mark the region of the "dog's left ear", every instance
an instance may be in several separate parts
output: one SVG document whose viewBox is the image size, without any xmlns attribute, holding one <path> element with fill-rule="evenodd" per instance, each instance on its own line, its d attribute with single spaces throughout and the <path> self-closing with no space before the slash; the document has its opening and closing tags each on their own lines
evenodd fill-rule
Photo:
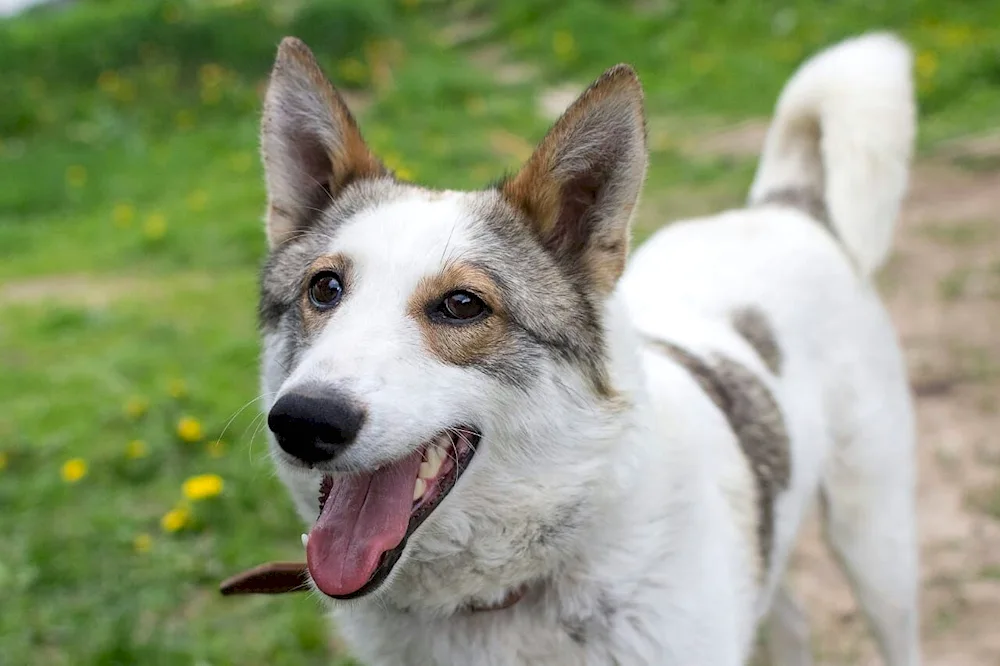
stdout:
<svg viewBox="0 0 1000 666">
<path fill-rule="evenodd" d="M 272 249 L 317 221 L 320 211 L 354 180 L 388 175 L 387 171 L 367 146 L 349 109 L 323 73 L 308 47 L 297 38 L 287 37 L 280 44 L 265 98 L 261 134 L 261 146 L 268 193 L 267 234 Z"/>
<path fill-rule="evenodd" d="M 574 277 L 588 280 L 600 295 L 605 296 L 610 293 L 624 269 L 628 251 L 630 221 L 644 180 L 647 158 L 642 89 L 634 70 L 627 65 L 619 65 L 608 70 L 575 101 L 552 128 L 520 171 L 501 185 L 503 195 L 525 215 L 538 239 Z"/>
</svg>

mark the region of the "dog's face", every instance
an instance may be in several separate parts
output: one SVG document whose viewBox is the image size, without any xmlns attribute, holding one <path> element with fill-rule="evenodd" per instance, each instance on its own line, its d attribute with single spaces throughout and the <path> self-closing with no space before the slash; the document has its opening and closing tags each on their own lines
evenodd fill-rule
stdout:
<svg viewBox="0 0 1000 666">
<path fill-rule="evenodd" d="M 621 431 L 622 402 L 609 361 L 607 308 L 627 254 L 629 221 L 643 180 L 646 159 L 641 90 L 633 72 L 623 65 L 606 72 L 563 116 L 517 175 L 480 193 L 437 192 L 397 182 L 368 149 L 350 113 L 302 43 L 288 38 L 280 47 L 265 103 L 262 144 L 269 198 L 267 221 L 270 255 L 262 276 L 260 313 L 264 338 L 264 379 L 273 456 L 304 517 L 313 522 L 306 552 L 313 581 L 328 597 L 355 598 L 377 590 L 401 603 L 448 604 L 535 576 L 561 553 L 583 523 L 581 513 L 601 487 L 601 460 Z"/>
</svg>

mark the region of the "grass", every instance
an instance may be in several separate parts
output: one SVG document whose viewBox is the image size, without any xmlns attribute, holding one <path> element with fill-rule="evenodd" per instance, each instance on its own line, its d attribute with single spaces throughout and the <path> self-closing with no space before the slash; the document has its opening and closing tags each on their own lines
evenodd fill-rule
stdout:
<svg viewBox="0 0 1000 666">
<path fill-rule="evenodd" d="M 643 233 L 697 199 L 737 202 L 753 173 L 750 161 L 690 156 L 679 146 L 700 129 L 767 113 L 783 82 L 803 56 L 834 39 L 874 27 L 898 28 L 916 43 L 925 145 L 995 124 L 1000 101 L 1000 5 L 911 1 L 636 3 L 634 10 L 595 0 L 540 5 L 526 0 L 457 3 L 377 0 L 282 3 L 93 0 L 0 23 L 0 138 L 0 497 L 0 651 L 6 663 L 87 664 L 330 664 L 327 628 L 311 597 L 220 599 L 214 589 L 221 577 L 264 560 L 300 557 L 299 526 L 269 467 L 256 406 L 255 271 L 265 252 L 260 220 L 264 197 L 256 151 L 259 93 L 279 36 L 294 33 L 310 42 L 337 83 L 366 103 L 360 119 L 372 145 L 400 174 L 434 186 L 477 187 L 516 166 L 545 128 L 534 98 L 541 86 L 568 81 L 582 85 L 613 62 L 632 61 L 644 77 L 655 140 Z M 475 58 L 499 43 L 506 63 L 530 64 L 527 78 L 504 84 Z M 217 496 L 186 500 L 181 488 L 186 478 L 214 474 L 225 483 Z M 188 518 L 180 524 L 161 523 L 177 508 Z M 185 417 L 197 421 L 182 434 L 177 426 Z"/>
</svg>

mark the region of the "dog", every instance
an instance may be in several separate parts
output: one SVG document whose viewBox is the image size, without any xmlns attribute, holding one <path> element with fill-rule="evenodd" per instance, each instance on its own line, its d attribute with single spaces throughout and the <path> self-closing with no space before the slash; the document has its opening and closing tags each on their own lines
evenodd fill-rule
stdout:
<svg viewBox="0 0 1000 666">
<path fill-rule="evenodd" d="M 839 43 L 802 64 L 780 96 L 745 208 L 665 226 L 628 258 L 631 225 L 648 165 L 643 95 L 636 73 L 624 64 L 607 70 L 565 111 L 518 172 L 479 192 L 438 191 L 399 181 L 371 152 L 348 108 L 301 41 L 286 37 L 279 48 L 264 103 L 261 138 L 268 202 L 265 227 L 270 251 L 261 278 L 262 377 L 272 458 L 310 532 L 304 536 L 309 585 L 330 603 L 337 627 L 354 655 L 367 665 L 737 665 L 751 660 L 761 629 L 775 664 L 810 664 L 809 636 L 803 612 L 785 581 L 786 565 L 803 517 L 818 502 L 832 550 L 843 565 L 887 664 L 910 666 L 920 663 L 913 412 L 902 352 L 871 279 L 891 249 L 894 225 L 906 187 L 916 125 L 910 49 L 892 34 L 872 33 Z"/>
</svg>

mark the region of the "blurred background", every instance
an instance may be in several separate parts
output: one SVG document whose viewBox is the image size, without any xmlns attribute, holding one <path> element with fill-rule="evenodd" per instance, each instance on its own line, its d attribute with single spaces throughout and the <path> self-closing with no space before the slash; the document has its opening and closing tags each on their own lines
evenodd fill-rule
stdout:
<svg viewBox="0 0 1000 666">
<path fill-rule="evenodd" d="M 453 188 L 480 187 L 520 162 L 566 104 L 606 67 L 624 60 L 635 64 L 647 88 L 652 163 L 637 228 L 638 240 L 671 219 L 740 204 L 746 194 L 771 107 L 783 83 L 805 56 L 838 39 L 877 27 L 899 30 L 913 44 L 921 110 L 920 150 L 894 256 L 880 278 L 910 360 L 919 406 L 925 638 L 929 664 L 1000 664 L 1000 446 L 1000 41 L 1000 2 L 928 0 L 658 0 L 553 2 L 468 0 L 186 1 L 85 0 L 30 3 L 2 0 L 0 9 L 0 136 L 0 664 L 348 664 L 321 617 L 319 602 L 307 595 L 221 599 L 215 584 L 237 570 L 268 560 L 301 558 L 300 527 L 270 468 L 257 405 L 256 270 L 263 257 L 263 183 L 256 150 L 260 99 L 277 43 L 287 33 L 305 39 L 354 109 L 372 146 L 402 178 Z M 868 664 L 874 652 L 850 596 L 811 528 L 794 562 L 794 577 L 809 606 L 820 664 Z"/>
</svg>

